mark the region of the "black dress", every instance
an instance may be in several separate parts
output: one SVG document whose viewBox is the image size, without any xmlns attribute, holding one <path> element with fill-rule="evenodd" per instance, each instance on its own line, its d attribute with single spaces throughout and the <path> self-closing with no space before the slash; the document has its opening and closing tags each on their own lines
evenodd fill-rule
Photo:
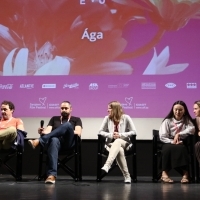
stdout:
<svg viewBox="0 0 200 200">
<path fill-rule="evenodd" d="M 189 156 L 187 148 L 184 144 L 180 144 L 176 145 L 174 144 L 166 143 L 162 145 L 162 171 L 169 171 L 170 169 L 181 168 L 186 169 L 189 164 Z"/>
</svg>

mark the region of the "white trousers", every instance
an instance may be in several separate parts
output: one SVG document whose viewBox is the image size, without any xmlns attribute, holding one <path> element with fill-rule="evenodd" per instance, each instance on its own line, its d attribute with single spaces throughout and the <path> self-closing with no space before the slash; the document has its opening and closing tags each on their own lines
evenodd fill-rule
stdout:
<svg viewBox="0 0 200 200">
<path fill-rule="evenodd" d="M 108 158 L 107 159 L 105 165 L 108 165 L 110 168 L 115 159 L 116 159 L 118 165 L 120 169 L 121 170 L 124 177 L 129 177 L 130 175 L 128 169 L 126 160 L 125 156 L 124 151 L 129 145 L 128 142 L 127 142 L 122 139 L 118 138 L 112 143 L 110 143 L 108 148 L 107 149 L 109 152 Z"/>
</svg>

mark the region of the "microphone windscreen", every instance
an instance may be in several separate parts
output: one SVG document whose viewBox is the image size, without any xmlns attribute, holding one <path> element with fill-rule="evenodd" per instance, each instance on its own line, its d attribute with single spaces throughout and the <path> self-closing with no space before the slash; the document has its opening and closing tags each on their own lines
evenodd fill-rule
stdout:
<svg viewBox="0 0 200 200">
<path fill-rule="evenodd" d="M 41 120 L 40 123 L 40 127 L 43 128 L 44 124 L 44 120 Z"/>
</svg>

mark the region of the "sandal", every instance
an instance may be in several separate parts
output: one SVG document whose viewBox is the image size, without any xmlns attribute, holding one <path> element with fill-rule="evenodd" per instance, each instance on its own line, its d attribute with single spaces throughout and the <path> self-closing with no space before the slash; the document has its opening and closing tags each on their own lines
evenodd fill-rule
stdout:
<svg viewBox="0 0 200 200">
<path fill-rule="evenodd" d="M 184 184 L 190 183 L 189 182 L 188 178 L 184 177 L 181 179 L 181 183 Z"/>
<path fill-rule="evenodd" d="M 161 181 L 165 183 L 173 183 L 174 181 L 168 177 L 161 177 Z"/>
</svg>

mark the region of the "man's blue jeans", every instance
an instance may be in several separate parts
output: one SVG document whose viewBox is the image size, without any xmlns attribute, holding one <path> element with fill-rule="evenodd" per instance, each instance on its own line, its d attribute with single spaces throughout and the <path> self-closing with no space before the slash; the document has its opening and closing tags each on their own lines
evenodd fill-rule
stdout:
<svg viewBox="0 0 200 200">
<path fill-rule="evenodd" d="M 61 148 L 67 150 L 65 149 L 70 149 L 74 144 L 74 131 L 71 124 L 68 122 L 67 122 L 57 127 L 59 128 L 54 129 L 51 133 L 43 135 L 43 136 L 39 138 L 40 144 L 43 146 L 48 146 L 47 152 L 48 156 L 48 163 L 47 176 L 52 175 L 56 177 L 57 175 L 57 169 L 58 153 Z M 62 140 L 60 139 L 62 136 Z"/>
</svg>

